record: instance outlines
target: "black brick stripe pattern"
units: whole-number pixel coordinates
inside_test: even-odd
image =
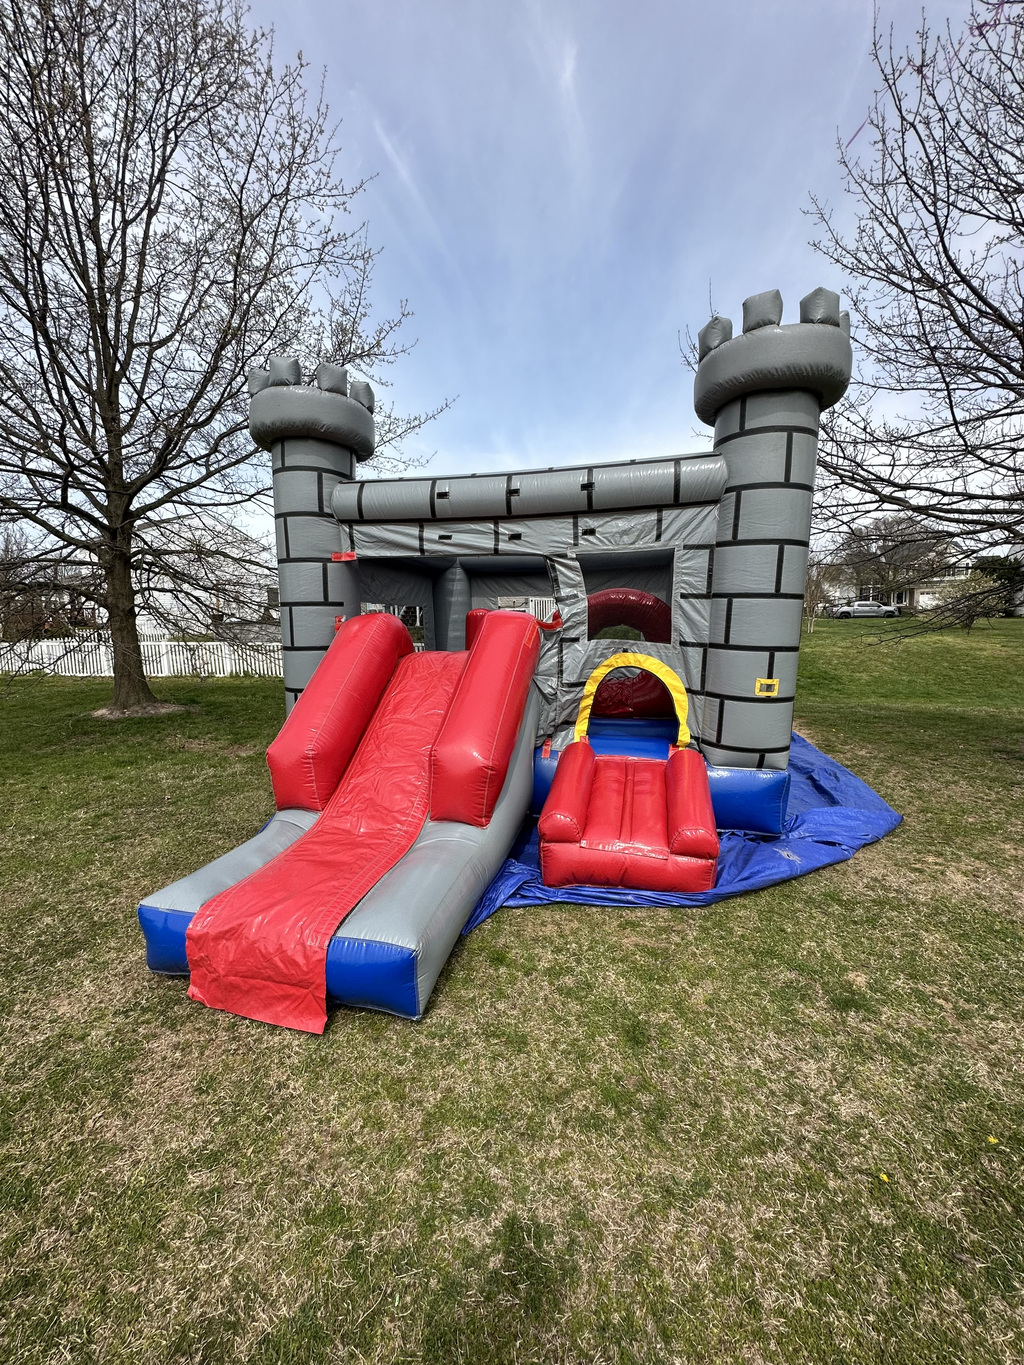
[[[286,703],[289,711],[304,687],[313,666],[325,652],[333,637],[335,616],[359,611],[358,601],[350,604],[338,590],[339,582],[355,582],[354,572],[339,562],[332,570],[331,554],[342,549],[341,528],[331,510],[330,499],[335,486],[346,478],[345,465],[351,458],[339,448],[339,469],[324,468],[323,463],[303,457],[303,440],[289,440],[274,449],[273,470],[276,521],[279,527],[280,606]],[[289,576],[288,567],[306,566],[302,572]],[[301,590],[293,581],[301,580]]]

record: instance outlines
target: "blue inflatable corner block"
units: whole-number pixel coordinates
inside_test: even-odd
[[[708,765],[707,774],[717,827],[779,836],[784,830],[790,785],[789,771],[717,767]]]
[[[329,944],[326,967],[327,996],[335,1002],[387,1011],[408,1018],[418,1018],[422,1012],[419,1004],[416,973],[417,957],[415,951],[407,947],[370,940],[347,938],[338,933]]]
[[[188,975],[189,969],[187,964],[185,934],[192,917],[190,913],[140,904],[137,913],[146,944],[147,966],[151,972],[174,975]]]

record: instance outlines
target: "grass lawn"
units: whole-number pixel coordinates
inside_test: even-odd
[[[46,1362],[171,1365],[349,1362],[709,1362],[980,1365],[1024,1359],[1022,1191],[1024,620],[878,649],[872,623],[821,622],[803,650],[798,725],[905,814],[900,830],[843,866],[701,911],[553,907],[500,912],[459,946],[420,1025],[351,1009],[336,1014],[323,1038],[272,1028],[190,1004],[182,981],[148,974],[134,910],[140,897],[250,836],[271,805],[263,752],[283,716],[280,682],[163,680],[158,691],[194,711],[117,725],[88,716],[109,694],[102,681],[23,680],[0,692],[3,799],[2,1131],[0,1137],[0,1359],[6,1365]]]

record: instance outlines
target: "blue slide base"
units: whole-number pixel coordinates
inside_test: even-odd
[[[417,989],[417,956],[414,950],[392,944],[335,935],[329,944],[326,967],[327,1003],[378,1009],[408,1018],[417,1018],[421,1015]],[[193,916],[191,912],[161,909],[143,904],[138,909],[139,922],[145,936],[148,968],[153,972],[176,975],[189,975],[186,952],[186,930]]]
[[[773,837],[730,829],[722,833],[717,882],[712,891],[678,894],[599,887],[547,888],[541,881],[536,826],[532,821],[524,829],[505,864],[479,902],[462,933],[468,933],[501,907],[564,903],[615,905],[701,906],[781,882],[851,858],[858,849],[883,837],[897,827],[903,818],[859,778],[795,733],[792,740],[788,815],[782,835]]]

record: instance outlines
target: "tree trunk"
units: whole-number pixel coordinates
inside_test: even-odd
[[[137,622],[134,586],[132,581],[130,557],[127,549],[118,547],[111,551],[105,566],[107,612],[112,644],[114,676],[114,691],[111,709],[117,711],[158,704],[158,700],[149,687],[144,671]]]

